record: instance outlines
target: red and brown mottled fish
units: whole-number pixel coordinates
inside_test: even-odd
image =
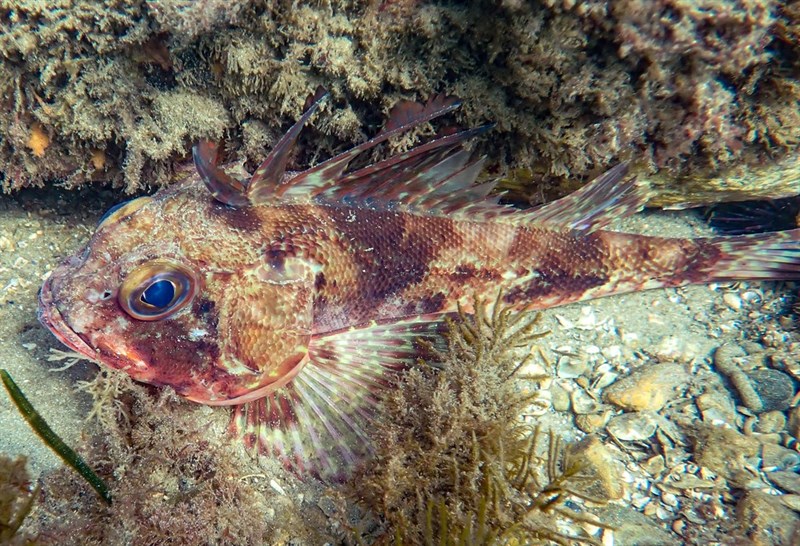
[[[368,424],[381,393],[415,356],[415,337],[438,332],[442,316],[455,312],[458,302],[468,308],[473,294],[502,294],[506,304],[519,308],[543,308],[625,292],[734,279],[800,279],[800,230],[763,235],[695,239],[648,237],[604,230],[611,219],[639,211],[646,195],[620,165],[569,197],[526,212],[499,204],[490,184],[475,185],[483,160],[473,160],[461,144],[486,127],[438,135],[429,142],[361,169],[347,170],[353,158],[377,144],[458,107],[457,99],[438,95],[425,104],[402,102],[393,109],[389,122],[377,136],[306,171],[286,172],[287,159],[300,130],[325,97],[318,91],[304,113],[255,172],[241,179],[215,164],[216,147],[205,141],[193,148],[197,175],[148,197],[125,204],[102,221],[86,248],[60,265],[45,282],[40,294],[40,319],[61,341],[86,357],[153,385],[167,385],[186,398],[202,404],[235,406],[234,422],[249,442],[278,455],[296,469],[331,477],[346,472],[370,446]]]

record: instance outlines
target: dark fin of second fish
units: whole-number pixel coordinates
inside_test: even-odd
[[[381,397],[397,383],[398,373],[414,363],[418,353],[416,342],[419,338],[429,336],[438,341],[444,324],[424,315],[394,323],[372,324],[348,329],[313,339],[309,347],[310,361],[289,384],[264,398],[236,407],[231,425],[232,432],[242,435],[247,445],[258,449],[261,453],[275,456],[298,475],[312,474],[327,482],[343,481],[373,450],[369,432],[369,426]]]
[[[706,219],[710,226],[720,233],[731,235],[782,231],[800,227],[800,196],[773,200],[747,201],[720,204],[709,208],[706,213]]]

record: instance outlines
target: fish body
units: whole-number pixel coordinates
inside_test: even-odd
[[[293,469],[332,478],[347,473],[369,449],[368,423],[381,394],[415,358],[417,337],[439,334],[443,318],[461,307],[470,310],[474,294],[502,294],[503,304],[519,309],[540,309],[613,294],[659,287],[742,278],[788,279],[800,277],[799,230],[767,235],[695,239],[647,237],[604,230],[613,218],[640,210],[647,193],[618,166],[573,195],[530,212],[499,205],[490,185],[474,185],[482,164],[463,149],[462,142],[483,129],[438,135],[433,141],[359,170],[347,171],[352,158],[381,141],[457,107],[455,99],[437,96],[426,104],[401,103],[379,136],[299,174],[286,171],[287,156],[300,129],[325,97],[318,92],[304,114],[251,177],[241,180],[215,164],[216,147],[202,142],[194,150],[198,174],[153,195],[130,202],[104,219],[85,249],[55,268],[40,293],[40,320],[67,345],[91,359],[151,384],[169,386],[186,398],[203,404],[235,406],[233,425],[250,444],[281,456]]]

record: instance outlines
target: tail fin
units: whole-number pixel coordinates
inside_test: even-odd
[[[724,281],[752,279],[757,280],[800,280],[800,228],[781,232],[713,238],[711,242],[722,253],[714,266],[709,281]]]

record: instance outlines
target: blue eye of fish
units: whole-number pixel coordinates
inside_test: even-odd
[[[141,295],[141,300],[145,303],[157,308],[165,308],[171,303],[175,295],[175,287],[169,280],[158,280],[149,286]]]
[[[158,259],[140,265],[126,276],[119,290],[118,303],[129,316],[135,319],[145,321],[155,321],[170,317],[188,305],[192,300],[196,292],[197,282],[191,270],[183,264],[167,259]]]

